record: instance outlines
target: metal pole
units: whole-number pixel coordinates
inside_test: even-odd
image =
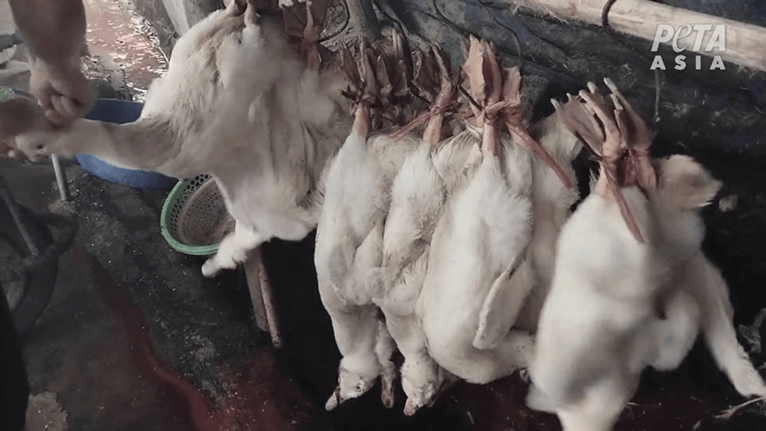
[[[67,181],[66,175],[61,165],[60,159],[57,155],[53,154],[51,158],[55,174],[62,203],[63,202],[68,202],[70,198]]]

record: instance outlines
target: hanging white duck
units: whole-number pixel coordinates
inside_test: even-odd
[[[648,150],[654,135],[614,84],[607,79],[614,108],[610,108],[593,84],[579,95],[585,101],[572,100],[564,107],[555,104],[565,123],[601,158],[601,171],[592,193],[578,208],[565,225],[559,238],[552,287],[541,312],[535,357],[530,368],[531,386],[528,403],[532,408],[557,413],[565,431],[585,430],[606,431],[611,429],[618,416],[637,388],[641,372],[647,365],[663,370],[676,368],[691,348],[700,326],[710,348],[738,391],[744,395],[765,395],[766,387],[739,345],[732,324],[725,283],[700,251],[704,228],[698,210],[713,198],[721,185],[687,156],[675,156],[652,165]]]
[[[407,156],[416,148],[417,141],[407,138],[395,140],[382,133],[382,129],[372,130],[371,109],[376,108],[375,116],[381,119],[394,110],[381,106],[381,100],[394,96],[407,81],[402,69],[388,67],[387,56],[393,56],[401,63],[406,52],[402,50],[403,36],[394,30],[388,52],[362,42],[358,54],[358,67],[349,50],[341,46],[342,68],[351,86],[349,92],[357,103],[352,131],[328,170],[324,203],[317,230],[315,260],[320,294],[324,305],[332,320],[336,343],[342,356],[339,369],[338,387],[326,403],[326,408],[330,410],[347,400],[361,396],[371,388],[379,375],[383,377],[382,399],[385,406],[393,407],[393,364],[389,357],[383,358],[376,354],[376,344],[387,343],[388,331],[380,330],[379,311],[365,282],[365,276],[370,269],[380,266],[382,258],[384,225],[390,202],[391,185],[396,174]]]
[[[447,192],[442,178],[433,165],[432,153],[441,140],[445,113],[454,105],[456,86],[448,67],[448,60],[438,46],[432,44],[420,59],[419,66],[414,80],[422,95],[431,95],[431,107],[410,124],[416,124],[428,118],[421,146],[406,158],[393,183],[391,193],[391,202],[384,228],[381,267],[373,269],[367,274],[367,281],[374,303],[379,306],[385,315],[387,327],[404,359],[401,371],[402,386],[407,397],[404,411],[405,415],[412,416],[420,407],[430,404],[435,398],[444,380],[444,370],[435,363],[428,353],[425,338],[416,316],[415,309],[425,273],[431,236],[442,211]],[[411,127],[407,125],[396,133],[404,136]]]
[[[532,231],[531,196],[532,183],[531,156],[527,150],[499,136],[499,113],[503,107],[502,98],[517,99],[520,80],[517,71],[507,71],[503,74],[494,53],[488,45],[472,38],[466,66],[466,73],[475,102],[481,106],[476,120],[482,129],[481,161],[470,160],[469,179],[454,193],[433,235],[425,280],[416,308],[427,338],[429,354],[446,370],[470,382],[485,383],[506,375],[527,364],[532,352],[533,338],[527,331],[510,330],[517,314],[534,282],[532,270],[527,254]],[[496,301],[506,303],[505,307],[489,306]]]

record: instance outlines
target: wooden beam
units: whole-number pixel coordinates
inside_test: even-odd
[[[269,331],[261,290],[259,268],[257,260],[250,257],[243,265],[246,277],[248,289],[249,291],[255,319],[256,326],[260,329],[267,332]]]
[[[259,328],[270,333],[273,347],[278,348],[282,346],[282,339],[277,310],[272,288],[263,260],[263,255],[260,247],[250,253],[244,267],[254,312],[256,323]]]
[[[272,285],[264,264],[262,250],[260,246],[257,250],[257,263],[259,271],[262,298],[273,346],[276,348],[282,347],[282,338],[275,299],[273,293]]]
[[[755,70],[766,71],[766,51],[763,47],[766,40],[766,28],[645,0],[616,0],[609,13],[609,25],[616,31],[648,40],[654,41],[660,25],[671,26],[680,36],[681,27],[688,26],[690,30],[695,25],[710,25],[714,28],[721,24],[725,29],[725,48],[722,52],[715,49],[709,51],[705,50],[713,34],[712,30],[704,32],[699,49],[694,49],[698,31],[690,31],[688,35],[677,38],[677,47],[684,47],[687,54],[695,53],[705,55],[709,57],[720,56],[723,60]],[[508,4],[538,13],[552,15],[564,20],[575,20],[588,24],[601,26],[601,15],[607,0],[502,0]],[[673,67],[672,60],[669,65],[665,67]],[[671,40],[665,44],[672,44]]]

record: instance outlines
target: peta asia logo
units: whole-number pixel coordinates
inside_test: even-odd
[[[696,70],[706,69],[711,70],[725,70],[724,63],[720,55],[715,55],[714,52],[725,52],[726,32],[725,25],[697,24],[692,25],[686,24],[677,28],[666,24],[659,24],[656,30],[651,50],[656,53],[660,43],[670,43],[674,52],[679,53],[674,58],[674,70],[684,70],[691,66]],[[666,70],[665,59],[659,55],[655,55],[650,70],[658,69]],[[690,48],[697,53],[703,52],[708,55],[695,54],[688,59],[693,63],[687,65],[687,55],[680,54]]]

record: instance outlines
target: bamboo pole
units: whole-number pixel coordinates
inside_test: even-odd
[[[694,53],[705,55],[712,58],[719,55],[722,60],[760,71],[766,71],[766,50],[763,45],[766,40],[766,28],[645,0],[616,0],[609,13],[609,25],[616,31],[655,42],[658,32],[667,37],[671,28],[676,39],[676,46],[684,50],[677,55]],[[539,13],[553,15],[564,20],[572,19],[594,25],[601,25],[601,15],[607,0],[502,0],[508,4]],[[709,51],[705,50],[713,37],[715,26],[722,26],[725,30],[725,47],[722,52],[714,48]],[[701,26],[711,25],[711,30],[703,32]],[[698,33],[702,33],[701,43],[697,44]],[[672,45],[672,39],[662,43]],[[709,60],[704,67],[709,68]],[[673,67],[672,63],[665,67]],[[700,31],[695,30],[695,24]]]
[[[282,339],[277,310],[271,283],[266,270],[263,260],[263,254],[260,247],[250,253],[244,267],[254,312],[256,323],[259,328],[270,333],[273,347],[278,348],[282,346]]]
[[[261,290],[260,272],[259,263],[257,258],[250,257],[243,265],[245,273],[254,313],[255,321],[258,328],[266,332],[270,332]]]

